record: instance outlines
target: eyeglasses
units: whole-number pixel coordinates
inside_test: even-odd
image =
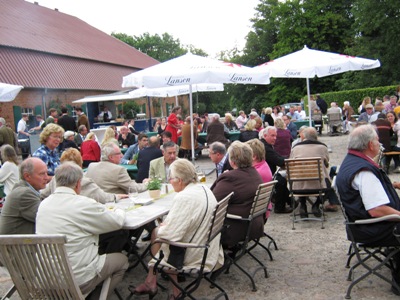
[[[61,141],[62,137],[61,136],[57,136],[56,134],[56,136],[52,135],[48,136],[54,139],[60,139]]]

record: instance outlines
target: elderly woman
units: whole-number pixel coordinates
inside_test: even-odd
[[[211,220],[214,209],[217,203],[216,199],[210,189],[197,183],[197,176],[194,166],[188,160],[177,160],[171,164],[169,169],[170,175],[170,182],[177,194],[174,199],[174,203],[167,217],[153,233],[153,241],[156,237],[174,241],[198,244],[203,244],[207,238],[209,224]],[[144,283],[140,284],[136,289],[132,286],[128,287],[130,291],[138,295],[148,294],[151,299],[157,292],[157,279],[153,266],[155,261],[151,260],[149,264],[149,271]],[[223,253],[220,247],[220,241],[218,237],[211,242],[204,271],[207,272],[219,268],[223,263]],[[187,248],[184,258],[183,269],[199,268],[202,262],[203,250]],[[167,245],[154,244],[151,250],[154,256],[161,249],[165,255],[161,264],[168,264],[168,259],[170,255],[170,251]],[[179,295],[180,291],[174,286],[173,291],[172,299],[176,299]]]
[[[233,120],[233,116],[229,113],[225,113],[225,120],[224,124],[229,131],[237,131],[239,130],[236,123]]]
[[[291,149],[291,143],[292,137],[289,130],[286,129],[286,127],[285,123],[282,118],[277,118],[274,123],[276,128],[277,128],[277,136],[276,141],[274,146],[274,150],[281,156],[287,159],[290,155]]]
[[[255,130],[256,121],[254,120],[249,120],[246,124],[244,128],[246,129],[240,133],[239,136],[239,141],[244,142],[256,138],[258,138],[258,131]]]
[[[32,156],[40,159],[47,165],[48,171],[48,176],[54,176],[55,169],[59,166],[60,162],[59,155],[57,148],[62,141],[63,140],[64,130],[62,127],[53,123],[49,123],[40,134],[39,141],[42,145],[34,152]]]
[[[0,150],[2,163],[2,167],[0,169],[0,183],[4,184],[4,192],[6,195],[10,193],[15,183],[19,181],[18,159],[15,151],[13,147],[7,144],[6,144],[2,146],[1,145]]]
[[[109,202],[113,202],[120,199],[129,197],[125,194],[114,194],[105,192],[90,178],[83,176],[81,184],[81,190],[80,194],[91,198],[103,204]],[[66,162],[73,162],[82,168],[82,159],[81,155],[77,149],[71,148],[65,150],[61,156],[60,161],[61,163]],[[55,191],[56,185],[55,178],[51,178],[53,179],[47,184],[46,188],[40,191],[41,197],[43,199],[47,197]]]
[[[274,119],[272,115],[272,108],[270,107],[266,107],[268,108],[265,108],[264,122],[264,125],[267,126],[273,126],[274,124]]]
[[[253,166],[253,152],[249,145],[236,141],[228,147],[229,162],[233,169],[220,175],[217,179],[212,190],[217,200],[221,200],[233,191],[234,193],[230,200],[228,207],[228,213],[244,217],[248,217],[258,187],[263,181],[257,170]],[[247,228],[239,220],[227,219],[226,223],[229,227],[222,233],[221,242],[224,248],[231,248],[244,239],[246,234]],[[262,236],[264,223],[263,216],[261,216],[254,221],[251,231],[251,238],[257,238]]]
[[[86,137],[84,142],[81,144],[81,148],[80,151],[82,156],[83,162],[83,167],[86,168],[88,167],[90,163],[95,162],[99,162],[100,160],[101,154],[101,150],[99,145],[97,141],[96,142],[96,137],[95,133],[91,132],[86,136]]]

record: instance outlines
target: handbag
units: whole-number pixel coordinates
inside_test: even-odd
[[[177,269],[179,270],[183,268],[185,255],[187,249],[182,247],[171,245],[169,245],[169,250],[170,252],[168,258],[167,263],[173,266]],[[200,224],[196,230],[194,234],[190,240],[189,243],[192,241],[201,225],[205,217],[208,210],[208,196],[203,185],[203,188],[205,192],[207,200],[207,206],[204,215]]]

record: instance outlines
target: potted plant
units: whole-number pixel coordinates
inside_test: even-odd
[[[151,178],[149,182],[148,181],[147,189],[149,190],[149,194],[151,198],[159,198],[161,193],[162,182],[160,178]]]

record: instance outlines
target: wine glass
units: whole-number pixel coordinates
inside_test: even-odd
[[[197,169],[196,175],[197,173],[198,181],[201,183],[205,183],[206,181],[206,177],[204,171],[199,169],[198,171]]]
[[[138,191],[136,187],[129,187],[129,191],[128,195],[130,200],[131,207],[132,206],[135,204],[135,201],[138,197]]]

